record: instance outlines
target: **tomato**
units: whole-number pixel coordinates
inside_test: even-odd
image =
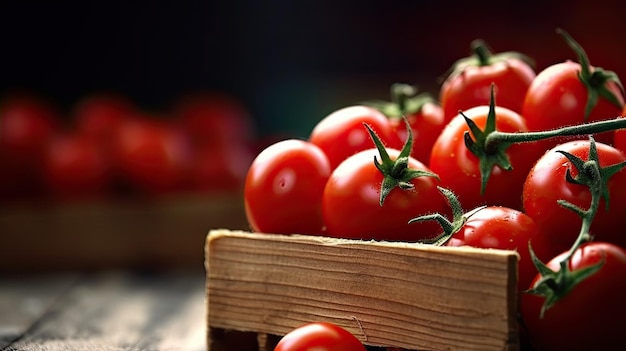
[[[335,168],[344,160],[350,156],[360,151],[372,148],[374,145],[371,140],[366,129],[362,128],[365,122],[372,127],[382,141],[388,143],[394,136],[394,131],[387,117],[379,111],[371,107],[358,105],[343,108],[333,112],[322,119],[315,125],[309,137],[309,141],[322,149],[327,156],[330,162],[331,168]]]
[[[127,99],[122,96],[111,93],[94,93],[85,97],[75,104],[72,114],[73,122],[78,133],[82,134],[88,137],[107,144],[113,136],[114,132],[122,122],[136,112],[136,107]]]
[[[366,349],[359,339],[345,329],[335,324],[327,322],[312,322],[294,329],[281,338],[273,351],[365,351]]]
[[[540,317],[540,313],[544,298],[540,296],[527,293],[520,294],[521,303],[520,311],[527,334],[536,350],[540,351],[612,350],[621,349],[626,342],[626,335],[623,331],[623,321],[626,314],[626,304],[623,295],[626,290],[626,249],[605,242],[590,242],[577,249],[567,265],[571,270],[575,271],[604,262],[599,270],[579,283]],[[546,263],[551,270],[559,270],[559,263],[565,258],[563,253]],[[539,274],[533,282],[533,286],[540,278]]]
[[[74,133],[66,132],[53,138],[49,143],[44,156],[44,175],[47,187],[54,199],[70,200],[81,199],[94,199],[106,195],[110,189],[112,178],[112,169],[108,158],[100,144],[96,140]]]
[[[432,146],[445,125],[443,109],[431,95],[427,93],[418,93],[416,88],[407,84],[396,83],[391,86],[392,102],[378,101],[373,101],[366,104],[376,108],[388,117],[394,132],[390,140],[387,141],[387,145],[391,148],[402,149],[408,136],[407,122],[411,130],[414,140],[410,155],[415,158],[423,162],[428,162]]]
[[[59,121],[56,109],[51,103],[37,96],[27,95],[12,95],[5,98],[0,103],[0,198],[4,200],[22,199],[26,197],[30,198],[41,195],[43,190],[43,184],[41,175],[45,150],[48,141],[59,129]]]
[[[559,252],[570,248],[579,234],[582,222],[579,216],[571,210],[564,208],[558,204],[556,200],[565,200],[584,209],[590,208],[591,200],[591,194],[588,186],[570,183],[566,179],[566,172],[570,171],[574,177],[578,172],[569,160],[556,150],[565,151],[584,160],[589,158],[590,141],[586,140],[572,141],[559,145],[545,153],[537,162],[529,173],[523,187],[523,207],[525,212],[532,217]],[[626,247],[626,239],[618,229],[626,226],[626,172],[623,168],[608,180],[609,206],[607,210],[605,199],[601,199],[599,208],[591,227],[591,232],[598,240],[611,242]],[[611,146],[596,142],[596,147],[600,166],[604,167],[626,161],[626,157],[622,152]]]
[[[521,113],[526,118],[529,131],[542,131],[589,122],[612,119],[620,115],[624,106],[624,98],[619,80],[612,77],[611,73],[590,65],[582,48],[570,38],[567,42],[578,52],[580,63],[569,60],[552,65],[539,72],[529,88],[525,97]],[[540,142],[546,150],[565,141],[575,139],[586,139],[588,136],[578,136],[565,139],[551,139]],[[596,141],[612,145],[612,132],[606,132],[595,135]],[[607,99],[607,95],[612,95],[614,101]],[[597,102],[591,98],[597,94]]]
[[[251,228],[256,232],[287,234],[323,234],[323,223],[321,209],[321,202],[323,190],[331,171],[330,164],[324,152],[317,146],[307,141],[295,139],[287,139],[271,145],[258,154],[252,163],[246,176],[244,191],[244,200],[246,215]]]
[[[535,276],[537,271],[531,259],[528,246],[530,242],[535,253],[539,258],[546,259],[551,252],[545,237],[531,217],[518,210],[499,206],[489,206],[475,212],[468,217],[465,223],[458,232],[454,233],[448,241],[446,246],[461,246],[465,245],[480,248],[491,248],[517,251],[519,255],[518,268],[518,291],[526,290]]]
[[[408,224],[409,220],[419,214],[436,212],[443,213],[447,210],[445,201],[439,194],[436,186],[437,179],[430,176],[420,176],[411,180],[414,189],[409,190],[394,188],[387,196],[382,205],[380,203],[381,186],[384,176],[374,163],[374,157],[380,158],[378,149],[374,148],[362,151],[346,159],[332,172],[323,192],[322,207],[324,222],[327,228],[327,235],[335,237],[371,240],[407,241],[413,242],[439,234],[440,228],[436,223],[429,222]],[[415,170],[430,171],[427,166],[416,159],[409,157],[408,167]],[[401,152],[396,149],[387,149],[390,159],[395,160]]]
[[[191,155],[191,148],[188,140],[184,134],[170,123],[163,119],[159,119],[142,115],[133,117],[122,123],[115,133],[112,143],[113,164],[122,183],[131,190],[146,195],[159,195],[179,191],[184,185],[188,174]]]
[[[232,143],[229,145],[218,146],[204,145],[194,147],[192,151],[193,156],[190,167],[190,190],[196,192],[214,192],[216,191],[237,192],[243,189],[247,172],[254,158],[254,155],[249,148],[238,143]]]
[[[522,187],[528,172],[540,154],[535,143],[512,144],[505,153],[509,157],[513,170],[507,171],[495,165],[484,192],[481,196],[481,175],[478,157],[467,148],[464,141],[464,133],[470,129],[460,113],[450,121],[435,142],[431,154],[429,164],[430,169],[440,177],[440,186],[452,190],[458,197],[465,207],[469,209],[482,205],[499,205],[517,209],[521,209],[521,197]],[[506,108],[495,106],[496,123],[496,129],[503,132],[521,132],[528,131],[523,117],[517,113]],[[490,107],[484,105],[472,108],[464,112],[465,116],[473,121],[481,128],[485,127]]]
[[[243,144],[251,144],[255,137],[255,129],[253,121],[249,112],[242,101],[227,93],[212,91],[204,91],[206,92],[189,93],[180,97],[172,106],[172,114],[182,127],[183,131],[189,135],[193,145],[210,145],[214,146],[229,145],[235,142]]]
[[[498,105],[520,113],[526,92],[536,75],[531,60],[520,53],[506,52],[495,54],[491,53],[484,42],[477,40],[472,43],[473,56],[457,61],[444,81],[440,89],[439,100],[443,109],[446,122],[458,114],[459,110],[465,110],[476,106],[489,104],[491,84],[495,84],[496,92],[498,96]]]

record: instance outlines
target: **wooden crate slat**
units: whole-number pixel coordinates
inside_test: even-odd
[[[514,350],[517,344],[516,303],[516,282],[517,254],[512,251],[438,247],[416,244],[350,240],[300,235],[275,235],[213,229],[207,237],[206,250],[208,327],[281,335],[306,322],[318,320],[330,321],[342,326],[370,345],[392,346],[423,350]]]

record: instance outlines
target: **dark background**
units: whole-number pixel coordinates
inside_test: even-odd
[[[554,30],[561,26],[584,46],[593,64],[626,75],[626,27],[624,23],[625,4],[616,0],[581,1],[526,1],[522,2],[486,1],[415,1],[403,0],[377,1],[329,0],[307,1],[274,0],[190,1],[0,1],[0,93],[4,94],[16,89],[28,89],[53,99],[61,108],[67,109],[80,98],[95,91],[107,90],[122,93],[144,108],[154,110],[166,109],[173,99],[188,92],[211,89],[228,92],[240,98],[251,111],[261,133],[285,132],[305,136],[316,121],[335,109],[367,99],[388,98],[388,87],[395,82],[410,83],[436,94],[440,77],[456,59],[469,55],[470,40],[482,38],[496,51],[514,50],[523,52],[536,60],[538,69],[566,59],[577,59]]]

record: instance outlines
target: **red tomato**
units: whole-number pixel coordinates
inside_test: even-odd
[[[346,159],[333,171],[324,189],[322,203],[323,216],[328,235],[335,237],[373,240],[405,241],[414,242],[421,239],[434,237],[441,231],[437,223],[427,222],[410,224],[407,222],[418,214],[438,212],[443,214],[447,209],[445,201],[438,192],[436,177],[422,176],[412,179],[413,190],[394,188],[388,195],[381,207],[380,200],[381,185],[384,176],[374,163],[374,157],[380,158],[377,148],[362,151]],[[408,168],[430,171],[424,164],[409,156]],[[395,160],[401,152],[395,149],[386,149],[391,159]]]
[[[205,146],[196,146],[193,151],[192,161],[190,167],[190,186],[192,191],[199,192],[226,192],[240,191],[243,187],[245,183],[245,178],[254,156],[248,147],[236,143],[230,145],[218,146],[203,145]]]
[[[447,243],[447,246],[461,246],[466,245],[479,248],[491,248],[517,251],[520,256],[518,266],[518,291],[526,290],[536,275],[537,271],[531,259],[528,246],[530,242],[535,253],[540,259],[547,259],[550,250],[544,236],[540,231],[533,219],[522,212],[514,209],[498,206],[489,206],[474,213],[469,217],[461,229],[452,236]]]
[[[189,136],[194,145],[210,145],[214,146],[229,145],[233,142],[248,144],[252,143],[255,137],[255,130],[252,118],[243,103],[235,97],[226,93],[216,92],[201,92],[186,95],[177,100],[172,108],[172,114],[180,123],[183,129]]]
[[[566,266],[575,271],[603,262],[601,269],[578,284],[553,306],[547,310],[542,319],[539,314],[544,301],[543,297],[525,293],[520,295],[521,301],[520,311],[529,338],[537,351],[620,350],[626,343],[626,334],[623,330],[623,321],[626,314],[626,303],[623,296],[626,289],[626,250],[612,244],[600,242],[592,242],[584,245],[576,251]],[[550,269],[557,271],[565,255],[560,255],[546,263]],[[539,274],[535,279],[532,286],[540,279]]]
[[[350,156],[360,151],[375,147],[367,131],[362,125],[367,122],[383,142],[387,143],[394,138],[394,131],[387,117],[379,111],[373,108],[365,106],[350,106],[335,111],[322,119],[318,123],[313,129],[309,137],[309,141],[322,149],[328,157],[332,169],[336,168],[341,162]]]
[[[261,152],[254,160],[247,173],[244,189],[244,201],[247,218],[252,229],[257,232],[287,234],[320,234],[324,231],[321,210],[321,202],[323,190],[331,171],[328,159],[322,150],[314,144],[303,140],[289,139],[272,144]]]
[[[441,87],[439,97],[444,112],[446,123],[458,114],[459,110],[464,110],[481,105],[489,105],[491,84],[495,84],[495,90],[498,97],[498,105],[520,113],[526,92],[531,83],[535,77],[535,72],[532,64],[529,59],[518,53],[512,52],[505,52],[493,55],[482,41],[478,40],[472,42],[473,56],[457,61]]]
[[[7,200],[37,196],[43,191],[42,172],[44,152],[49,139],[59,130],[58,116],[53,106],[41,98],[27,95],[6,97],[0,104],[0,199]]]
[[[589,158],[590,140],[581,140],[564,143],[546,152],[537,162],[529,173],[523,187],[523,207],[525,212],[532,217],[559,252],[566,250],[572,246],[580,231],[582,222],[579,216],[571,210],[564,208],[558,204],[557,200],[565,200],[584,209],[590,208],[591,200],[591,193],[587,186],[570,183],[565,178],[568,169],[574,177],[578,172],[568,159],[556,150],[565,151],[584,160]],[[622,231],[614,229],[626,227],[626,170],[623,169],[611,177],[608,183],[608,188],[610,200],[608,212],[603,198],[600,202],[600,207],[592,223],[591,232],[598,240],[611,242],[626,247],[626,237],[622,235]],[[600,143],[596,143],[600,167],[604,167],[626,161],[626,156],[620,151],[610,146]]]
[[[439,185],[454,192],[465,207],[469,209],[482,205],[497,205],[521,209],[521,193],[523,184],[527,174],[540,154],[535,143],[524,143],[511,145],[506,152],[513,168],[509,172],[495,165],[483,195],[480,194],[481,184],[481,174],[479,166],[479,160],[466,146],[464,140],[464,134],[469,128],[463,116],[459,114],[449,122],[434,144],[431,154],[429,166],[432,171],[439,175],[441,181]],[[527,130],[523,117],[513,111],[503,107],[495,106],[496,129],[503,132],[523,132]],[[474,121],[480,128],[484,129],[489,111],[489,106],[477,106],[464,112],[465,116]]]
[[[274,351],[366,351],[364,345],[352,334],[340,326],[326,322],[314,322],[306,324],[295,329],[286,334],[279,342],[274,349]]]
[[[113,161],[120,178],[130,188],[146,195],[157,195],[179,191],[183,186],[187,176],[191,153],[189,142],[185,135],[168,122],[141,116],[143,117],[134,117],[123,123],[117,130],[113,139]]]
[[[582,48],[565,33],[561,32],[570,46],[575,50],[579,57],[579,63],[569,60],[549,66],[539,73],[527,91],[522,110],[522,115],[526,118],[529,131],[540,131],[614,118],[620,115],[624,106],[624,96],[618,79],[606,78],[612,73],[590,65],[586,54]],[[546,150],[566,140],[579,139],[586,139],[588,136],[578,136],[565,139],[552,139],[541,141]],[[605,132],[594,136],[596,141],[612,145],[613,132]],[[606,98],[606,94],[613,95],[615,101],[611,102]],[[594,104],[590,94],[597,94],[597,100]],[[587,103],[592,103],[591,109],[587,110]]]
[[[94,199],[106,195],[110,188],[112,177],[110,162],[99,143],[93,139],[77,134],[66,133],[57,136],[51,140],[46,150],[44,160],[44,175],[47,187],[55,199],[69,200],[84,199]]]
[[[135,113],[136,107],[124,97],[110,93],[95,93],[84,98],[76,104],[72,115],[78,133],[82,134],[99,141],[105,142],[109,142],[119,125],[127,118]]]

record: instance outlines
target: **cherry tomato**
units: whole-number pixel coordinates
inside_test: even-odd
[[[393,139],[394,131],[387,117],[379,111],[373,108],[359,105],[346,107],[333,112],[322,119],[317,124],[313,129],[309,137],[309,141],[322,149],[328,158],[332,169],[336,168],[341,162],[350,156],[360,151],[372,148],[374,146],[366,129],[362,128],[365,122],[372,127],[382,141],[386,143]]]
[[[458,197],[461,203],[469,209],[482,205],[497,205],[521,209],[521,197],[522,187],[528,172],[541,153],[534,143],[512,144],[506,152],[514,169],[507,171],[495,165],[486,187],[484,194],[481,195],[481,174],[479,166],[479,160],[466,146],[464,140],[464,133],[470,129],[460,113],[448,123],[434,144],[430,157],[429,168],[441,178],[440,186],[452,190]],[[527,130],[523,117],[517,113],[506,108],[495,106],[496,120],[496,129],[503,132],[523,132]],[[484,105],[472,108],[464,112],[465,116],[475,122],[481,128],[485,128],[489,107]]]
[[[44,175],[47,187],[53,197],[61,200],[94,199],[107,195],[111,185],[112,177],[112,169],[108,158],[100,144],[95,140],[76,133],[65,132],[53,138],[49,143],[44,156]]]
[[[591,193],[587,186],[571,183],[566,180],[566,172],[570,171],[574,177],[578,172],[569,160],[556,150],[565,151],[584,160],[589,158],[590,141],[586,140],[572,141],[559,145],[545,153],[536,163],[529,173],[523,187],[523,207],[525,212],[534,219],[537,224],[548,237],[554,247],[560,252],[571,247],[579,234],[582,222],[579,216],[574,212],[559,205],[556,200],[565,200],[584,209],[590,208],[591,200]],[[626,227],[626,170],[622,169],[608,180],[609,206],[607,210],[605,199],[601,199],[600,206],[592,224],[591,232],[598,240],[611,242],[626,247],[626,240],[621,231],[614,228]],[[626,156],[620,151],[608,145],[596,142],[596,147],[600,166],[604,167],[626,161]]]
[[[59,119],[55,106],[38,96],[18,94],[5,97],[0,104],[0,199],[7,201],[28,198],[33,198],[42,194],[43,190],[43,178],[41,177],[45,150],[47,143],[59,129]]]
[[[624,106],[624,97],[620,87],[621,83],[607,72],[589,64],[588,59],[583,49],[566,34],[562,33],[570,45],[578,53],[580,62],[566,61],[552,65],[539,72],[529,88],[525,97],[521,113],[527,121],[527,125],[530,131],[538,131],[549,130],[584,123],[616,118],[620,115]],[[560,143],[574,139],[586,139],[588,136],[572,136],[574,137],[550,139],[540,142],[545,150],[549,149]],[[605,132],[594,136],[596,141],[612,145],[613,132]],[[613,95],[614,102],[607,99],[607,95]],[[595,103],[591,96],[598,94]]]
[[[254,124],[250,114],[242,101],[231,95],[223,92],[206,91],[206,92],[189,93],[180,97],[172,107],[172,115],[179,121],[184,131],[189,135],[193,145],[210,145],[214,146],[229,145],[235,142],[250,145],[256,136]]]
[[[590,242],[577,249],[567,265],[571,270],[575,271],[603,262],[600,269],[574,287],[571,291],[558,301],[540,317],[540,311],[544,301],[544,297],[526,293],[521,294],[520,311],[527,334],[536,350],[562,351],[593,350],[619,350],[626,342],[626,335],[623,331],[623,320],[626,313],[626,304],[623,295],[626,290],[626,250],[615,245],[601,242]],[[559,270],[559,263],[565,258],[563,253],[546,263],[551,270]],[[533,286],[540,278],[539,274],[533,282]]]
[[[272,144],[257,155],[250,167],[246,177],[244,189],[244,200],[246,215],[251,228],[256,232],[287,234],[323,234],[323,223],[321,209],[321,202],[323,190],[331,171],[330,164],[324,152],[314,144],[307,141],[295,139],[289,139]]]
[[[366,351],[366,349],[359,339],[345,329],[332,323],[326,322],[312,322],[299,327],[286,334],[278,343],[273,351]]]
[[[184,133],[165,120],[141,115],[132,117],[119,126],[112,141],[113,164],[117,171],[120,179],[130,190],[146,195],[159,195],[179,191],[184,185],[188,174],[191,155],[191,148],[189,142]]]
[[[548,247],[548,243],[533,219],[519,210],[498,206],[490,206],[479,210],[469,216],[463,227],[450,238],[446,246],[461,246],[466,245],[479,248],[491,248],[517,251],[519,255],[518,268],[518,291],[526,290],[536,275],[537,271],[531,259],[528,246],[530,242],[535,253],[540,259],[547,259],[552,250]]]
[[[322,206],[324,222],[327,228],[327,235],[335,237],[371,240],[407,241],[413,242],[439,234],[440,228],[436,222],[410,223],[407,222],[418,214],[448,211],[445,201],[439,194],[436,185],[438,179],[428,176],[421,176],[410,180],[414,188],[410,190],[395,188],[388,194],[381,206],[380,201],[381,186],[384,176],[374,163],[374,157],[380,157],[378,149],[374,148],[362,151],[346,159],[332,172],[323,192]],[[409,156],[408,168],[429,171],[428,166]],[[390,157],[394,161],[401,152],[396,149],[386,149]]]
[[[72,117],[77,131],[79,133],[103,143],[108,143],[118,127],[126,119],[136,112],[136,107],[127,99],[119,95],[111,93],[93,93],[79,101],[74,108]]]
[[[484,42],[477,40],[472,43],[473,56],[457,61],[443,83],[440,90],[439,99],[443,109],[446,122],[458,114],[459,110],[466,110],[476,106],[489,104],[491,84],[495,84],[495,89],[498,97],[498,105],[520,113],[527,90],[536,75],[531,60],[520,53],[512,52],[506,52],[495,54],[491,53]]]
[[[231,145],[216,146],[206,145],[197,145],[192,151],[192,160],[189,171],[190,173],[190,190],[194,192],[237,192],[242,190],[245,183],[245,178],[249,168],[254,158],[254,155],[247,146],[232,142]]]

